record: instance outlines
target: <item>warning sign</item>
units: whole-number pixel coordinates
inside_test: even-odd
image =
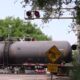
[[[54,72],[54,73],[58,72],[58,64],[49,64],[48,63],[47,68],[49,72]]]
[[[56,48],[58,47],[54,46],[52,48],[51,47],[47,53],[48,58],[51,62],[55,62],[61,55],[61,52]]]

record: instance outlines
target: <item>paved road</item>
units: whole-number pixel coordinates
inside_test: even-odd
[[[19,75],[7,74],[0,74],[0,80],[51,80],[50,76],[48,75]],[[68,80],[70,79],[66,77],[61,77],[53,76],[53,80]],[[64,78],[65,79],[63,79],[63,78]]]

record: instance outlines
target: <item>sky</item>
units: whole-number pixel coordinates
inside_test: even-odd
[[[43,33],[44,33],[50,37],[51,37],[53,41],[57,40],[58,41],[64,41],[62,40],[68,41],[71,45],[77,42],[77,38],[74,32],[73,31],[72,32],[70,27],[69,27],[72,21],[73,20],[66,19],[68,20],[64,19],[60,20],[61,19],[56,20],[56,19],[49,22],[50,23],[44,24],[40,21],[42,20],[36,20],[32,22],[38,25],[38,28],[39,26]],[[22,5],[20,4],[20,0],[0,0],[0,19],[3,19],[8,16],[19,17],[24,20],[24,10],[26,9],[22,8]],[[31,7],[27,7],[27,10],[31,9],[29,8]],[[67,32],[71,31],[70,33]],[[26,20],[25,22],[27,22]]]

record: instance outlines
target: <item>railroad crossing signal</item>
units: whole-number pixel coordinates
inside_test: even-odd
[[[38,11],[25,11],[25,16],[24,14],[25,19],[29,19],[36,18],[40,18],[40,12]]]
[[[61,53],[56,46],[53,46],[52,49],[51,47],[47,53],[48,58],[53,64],[61,55]]]

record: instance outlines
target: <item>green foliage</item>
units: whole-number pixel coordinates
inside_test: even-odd
[[[57,1],[59,0],[36,0],[32,2],[34,3],[34,4],[41,9],[43,9],[47,7],[48,5],[48,7],[54,5],[58,4],[60,2],[62,1],[60,0],[59,1],[59,2]]]
[[[71,77],[72,80],[80,80],[80,65],[77,60],[79,59],[77,59],[79,54],[78,55],[78,50],[73,50],[73,65]]]
[[[75,7],[76,13],[76,23],[80,25],[80,6],[79,8],[80,5],[78,5]]]
[[[77,62],[78,50],[74,50],[72,51],[73,55],[73,65],[77,65]]]
[[[51,39],[44,34],[42,32],[37,26],[38,25],[32,24],[29,22],[24,23],[24,21],[18,18],[6,17],[8,18],[3,19],[5,20],[1,19],[0,22],[0,36],[4,36],[5,38],[9,36],[7,35],[14,37],[22,37],[26,36],[24,37],[28,36],[36,38],[38,40],[49,40]],[[9,26],[10,26],[10,27],[9,28]]]
[[[80,80],[80,65],[79,64],[75,66],[74,67],[72,71],[73,73],[71,79],[74,80]]]
[[[62,6],[62,4],[68,5],[70,3],[74,1],[72,0],[24,0],[25,3],[28,4],[31,2],[32,3],[32,7],[36,8],[37,7],[41,9],[46,9],[46,7],[50,7],[51,5],[51,7],[55,6],[59,8],[63,7]],[[78,0],[74,0],[76,1]]]

